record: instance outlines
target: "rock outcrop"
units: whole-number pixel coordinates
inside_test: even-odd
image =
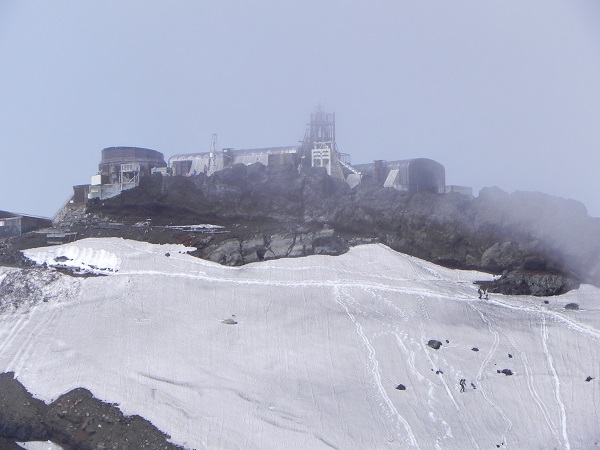
[[[225,226],[229,234],[198,238],[194,243],[198,256],[231,265],[238,265],[270,258],[303,256],[309,254],[341,254],[350,246],[367,242],[382,242],[396,250],[453,268],[477,269],[499,274],[513,274],[495,287],[495,291],[520,292],[536,295],[551,295],[564,292],[581,281],[600,285],[600,220],[589,217],[583,205],[577,202],[532,192],[506,193],[497,188],[484,188],[476,199],[460,194],[407,193],[377,185],[367,180],[354,188],[328,176],[324,169],[314,168],[299,174],[292,166],[266,167],[258,163],[250,166],[236,165],[211,176],[179,177],[150,176],[143,179],[139,186],[111,199],[89,204],[87,213],[121,222],[130,222],[151,219],[153,224],[177,224],[210,223]],[[524,281],[530,288],[515,288]]]
[[[0,448],[20,448],[15,442],[36,441],[51,441],[66,449],[77,449],[81,450],[142,448],[152,450],[173,450],[183,448],[168,442],[169,437],[140,416],[126,416],[114,405],[104,403],[97,399],[87,390],[80,388],[66,393],[48,405],[32,396],[19,381],[14,378],[14,373],[0,373]]]

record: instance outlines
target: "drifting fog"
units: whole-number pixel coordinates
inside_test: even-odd
[[[301,138],[310,113],[318,103],[337,115],[337,144],[355,163],[423,157],[434,159],[445,165],[448,183],[474,187],[498,186],[507,191],[539,191],[584,202],[591,216],[600,217],[600,202],[596,197],[600,118],[599,5],[591,0],[504,1],[478,2],[474,0],[428,5],[405,1],[382,1],[372,4],[329,2],[209,2],[181,1],[176,4],[108,1],[91,3],[64,0],[55,2],[6,0],[0,4],[0,48],[3,58],[0,80],[3,172],[0,178],[1,209],[51,217],[68,197],[74,184],[87,183],[97,169],[101,148],[118,145],[148,147],[168,155],[209,150],[211,134],[216,132],[223,147],[246,148],[293,145]]]

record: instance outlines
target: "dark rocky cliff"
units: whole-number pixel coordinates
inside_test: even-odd
[[[233,265],[275,257],[298,256],[316,253],[338,254],[346,251],[349,245],[367,242],[381,242],[396,250],[450,267],[483,270],[521,280],[516,287],[504,281],[503,292],[558,294],[570,289],[579,281],[600,285],[600,220],[588,217],[583,205],[577,202],[532,192],[506,193],[497,188],[485,188],[475,199],[459,194],[407,193],[378,186],[368,180],[352,190],[345,182],[330,178],[322,168],[299,173],[291,167],[268,167],[257,164],[251,166],[237,165],[208,177],[203,175],[188,178],[153,176],[143,179],[140,186],[111,199],[88,205],[88,213],[124,222],[151,219],[154,225],[211,223],[228,227],[229,234],[189,241],[198,248],[198,256]],[[540,289],[523,286],[522,279],[535,279],[548,285]]]

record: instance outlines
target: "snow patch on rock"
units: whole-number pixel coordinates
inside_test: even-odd
[[[25,256],[37,264],[60,268],[68,268],[80,273],[89,273],[103,275],[108,275],[118,272],[121,266],[123,258],[144,254],[186,253],[196,249],[179,245],[163,245],[144,243],[139,243],[133,246],[120,238],[99,239],[95,238],[88,238],[73,243],[56,246],[36,248],[22,251]]]

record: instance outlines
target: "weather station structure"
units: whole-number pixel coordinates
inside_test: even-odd
[[[252,165],[250,164],[260,163],[266,166],[277,166],[289,164],[293,164],[301,148],[300,146],[290,146],[244,149],[239,149],[227,148],[219,149],[217,137],[217,134],[212,134],[210,150],[206,152],[182,154],[177,154],[169,158],[169,168],[172,175],[189,176],[196,176],[202,174],[209,176],[219,171],[230,167],[235,164]]]
[[[101,200],[115,196],[126,190],[130,189],[139,185],[140,177],[146,176],[161,169],[166,170],[166,164],[163,154],[155,150],[136,147],[110,147],[102,150],[102,155],[98,174],[91,177],[91,182],[88,197],[88,199],[92,199],[97,198]]]
[[[0,239],[18,236],[33,231],[44,228],[52,227],[52,222],[50,218],[29,215],[16,213],[12,213],[7,211],[0,211]]]
[[[138,186],[141,178],[156,173],[175,176],[209,176],[238,164],[249,165],[259,163],[265,166],[287,166],[297,168],[299,172],[313,168],[322,168],[333,178],[344,181],[352,188],[368,179],[383,187],[388,187],[409,193],[428,191],[434,193],[459,193],[472,196],[472,188],[446,185],[444,165],[427,158],[418,158],[392,161],[378,160],[366,164],[352,165],[350,154],[340,152],[336,140],[336,115],[325,111],[319,105],[310,116],[303,138],[297,145],[243,149],[219,148],[217,134],[213,133],[208,151],[177,154],[171,157],[167,164],[162,153],[151,149],[136,147],[110,147],[103,149],[98,173],[92,176],[90,184],[73,186],[73,195],[62,208],[76,210],[91,200],[102,200],[113,197],[124,191]]]
[[[69,201],[69,206],[76,207],[83,205],[89,200],[97,199],[102,200],[113,197],[124,191],[138,186],[141,178],[157,172],[167,174],[167,166],[163,154],[155,150],[145,148],[120,146],[104,148],[101,153],[101,160],[99,164],[97,174],[91,176],[90,184],[78,185],[73,187],[73,195]]]
[[[310,167],[324,167],[329,175],[335,178],[345,180],[343,165],[349,166],[351,155],[340,153],[337,147],[335,132],[335,113],[328,113],[324,111],[319,105],[311,116],[310,122],[307,127],[302,145],[301,158],[304,164],[310,160]]]

